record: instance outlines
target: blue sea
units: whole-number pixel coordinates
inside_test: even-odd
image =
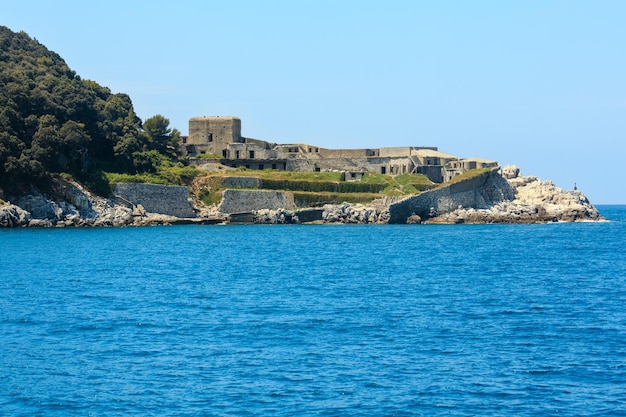
[[[256,225],[38,229],[0,230],[0,416],[346,416],[545,416],[626,416],[626,206],[599,206],[610,222],[532,225]]]

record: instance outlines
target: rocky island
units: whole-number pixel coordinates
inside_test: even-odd
[[[142,121],[134,111],[129,95],[113,92],[93,81],[81,79],[59,56],[23,32],[15,33],[0,25],[0,201],[0,227],[124,226],[128,225],[244,223],[283,224],[314,223],[408,224],[427,223],[527,223],[602,219],[595,208],[580,191],[564,191],[548,181],[521,175],[518,167],[501,167],[497,161],[479,158],[461,158],[430,146],[409,146],[351,149],[330,149],[307,143],[279,143],[242,136],[241,119],[231,116],[206,116],[189,118],[189,136],[183,136],[160,114]]]

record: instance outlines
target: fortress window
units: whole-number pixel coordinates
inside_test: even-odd
[[[381,167],[381,174],[386,174],[386,167],[382,166],[384,167]]]
[[[228,150],[224,149],[222,151],[222,157],[226,159],[227,157],[227,151]]]
[[[275,170],[277,169],[277,165],[276,164],[272,164],[272,169]]]
[[[208,142],[213,142],[213,135],[214,134],[210,133],[208,135]]]
[[[240,159],[240,152],[238,149],[235,153],[235,159]]]
[[[264,164],[259,164],[258,169],[260,170],[264,170]]]
[[[249,157],[250,159],[254,159],[255,157],[255,151],[251,150],[249,152]]]

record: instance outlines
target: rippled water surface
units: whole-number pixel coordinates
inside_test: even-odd
[[[599,207],[612,222],[538,225],[256,226],[201,226],[0,230],[0,415],[371,415],[626,415],[626,206]]]

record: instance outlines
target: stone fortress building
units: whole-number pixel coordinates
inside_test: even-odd
[[[184,154],[192,158],[206,156],[214,159],[224,165],[235,168],[242,167],[259,170],[267,169],[301,171],[343,171],[346,180],[359,180],[366,171],[392,175],[413,173],[425,174],[432,182],[439,183],[444,182],[470,169],[495,167],[499,164],[495,161],[476,158],[462,159],[450,154],[440,152],[437,147],[387,147],[371,149],[330,149],[308,144],[278,144],[241,136],[241,119],[231,116],[213,116],[209,117],[194,117],[189,120],[189,135],[182,138],[181,149]]]

